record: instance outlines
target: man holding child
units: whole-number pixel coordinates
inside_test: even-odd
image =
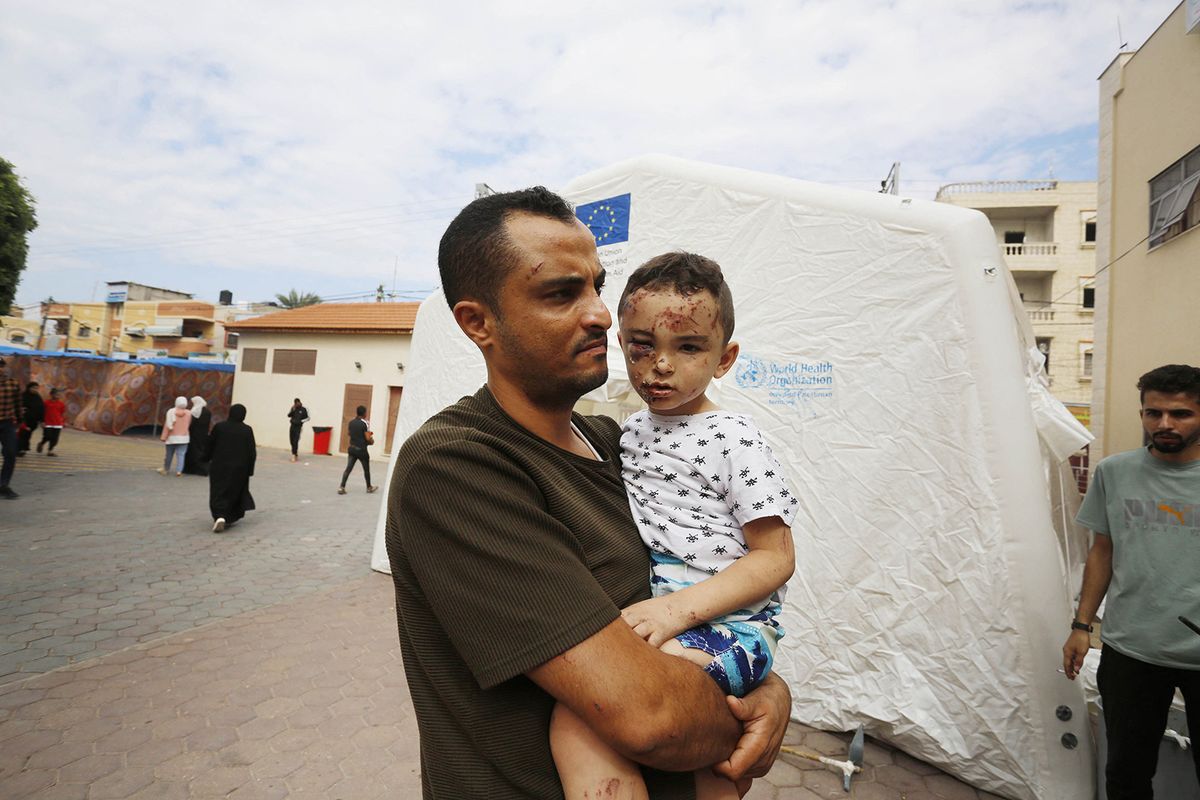
[[[442,239],[438,257],[443,289],[460,329],[481,349],[487,368],[487,385],[436,415],[407,441],[398,459],[389,500],[387,544],[396,590],[398,623],[406,671],[420,730],[424,797],[561,798],[564,792],[547,743],[554,704],[563,705],[614,752],[640,765],[649,798],[694,798],[692,770],[710,767],[732,781],[760,775],[770,768],[785,732],[791,700],[785,684],[773,673],[742,699],[728,698],[699,666],[651,645],[621,617],[621,610],[649,599],[649,557],[632,518],[620,471],[620,428],[611,419],[573,414],[578,398],[607,381],[607,332],[613,321],[599,294],[604,280],[593,237],[563,200],[541,187],[477,199],[458,215]]]

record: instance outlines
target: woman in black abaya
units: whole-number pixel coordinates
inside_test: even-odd
[[[192,400],[191,417],[189,428],[189,446],[184,458],[183,473],[188,474],[199,475],[203,476],[208,474],[206,459],[208,450],[207,446],[211,421],[211,412],[207,409],[205,400],[199,396],[194,396]]]
[[[220,532],[243,517],[246,511],[255,509],[255,504],[249,490],[249,479],[253,475],[256,456],[256,446],[252,428],[244,423],[246,408],[239,403],[230,407],[229,418],[213,427],[209,437],[210,510],[214,521],[212,532]]]

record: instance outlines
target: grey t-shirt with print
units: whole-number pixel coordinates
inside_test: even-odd
[[[1124,654],[1160,666],[1200,670],[1200,637],[1178,620],[1180,614],[1200,623],[1200,461],[1180,464],[1155,458],[1146,448],[1122,453],[1103,459],[1096,468],[1076,520],[1096,533],[1111,536],[1113,551],[1113,573],[1108,592],[1102,631],[1102,641]]]

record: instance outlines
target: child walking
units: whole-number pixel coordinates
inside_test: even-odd
[[[48,445],[46,456],[57,457],[55,450],[65,423],[65,403],[61,400],[59,388],[51,388],[49,398],[44,405],[43,434],[41,439],[36,448],[39,454]]]
[[[619,338],[631,383],[649,407],[626,420],[621,438],[622,472],[635,522],[651,554],[651,598],[622,610],[622,618],[651,645],[700,665],[728,695],[742,696],[767,677],[782,630],[776,619],[795,563],[790,525],[798,503],[783,478],[783,471],[749,416],[721,411],[706,395],[711,380],[727,373],[737,358],[732,297],[717,263],[691,253],[668,253],[650,260],[631,275],[618,305]],[[600,788],[618,786],[631,798],[648,798],[638,765],[612,750],[565,706],[557,705],[552,718],[551,747],[567,799],[596,797]],[[705,769],[695,773],[698,800],[739,797],[735,785]]]

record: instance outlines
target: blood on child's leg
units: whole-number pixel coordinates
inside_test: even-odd
[[[567,707],[557,704],[552,714],[550,730],[551,749],[566,800],[603,797],[618,800],[648,800],[648,794],[639,766],[613,750]]]

